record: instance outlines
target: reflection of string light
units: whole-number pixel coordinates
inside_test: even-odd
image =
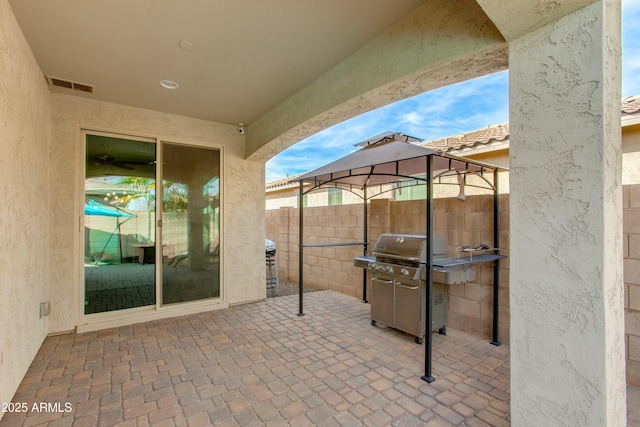
[[[113,191],[115,192],[107,192],[105,197],[103,197],[103,201],[110,203],[120,203],[130,201],[132,197],[132,194],[127,194],[127,191],[123,191],[121,196],[118,196],[117,192]]]

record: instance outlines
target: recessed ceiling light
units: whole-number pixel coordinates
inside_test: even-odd
[[[173,90],[178,88],[179,86],[176,82],[169,80],[162,80],[160,83],[161,86],[167,89]]]
[[[178,44],[178,46],[184,50],[189,51],[193,50],[195,46],[194,45],[192,42],[185,40],[184,41],[180,41]]]

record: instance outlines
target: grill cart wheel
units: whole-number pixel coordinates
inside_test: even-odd
[[[439,329],[438,332],[438,333],[442,335],[446,335],[446,327],[443,327]]]
[[[423,339],[419,337],[415,337],[415,342],[420,345],[424,344],[423,343]]]
[[[371,324],[372,326],[376,326],[377,324],[378,323],[374,320],[371,320]]]

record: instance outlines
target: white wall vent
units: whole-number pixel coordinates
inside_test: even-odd
[[[80,91],[88,93],[93,93],[94,86],[66,80],[50,76],[47,76],[47,79],[50,85],[63,88]]]

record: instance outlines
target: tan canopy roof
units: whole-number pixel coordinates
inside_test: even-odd
[[[499,167],[445,154],[434,150],[394,139],[385,138],[380,141],[356,151],[344,157],[299,177],[300,181],[310,184],[313,189],[326,184],[359,188],[375,185],[388,184],[411,178],[426,180],[427,163],[429,158],[433,158],[433,178],[455,174],[473,173],[482,175],[486,173],[493,174]]]

